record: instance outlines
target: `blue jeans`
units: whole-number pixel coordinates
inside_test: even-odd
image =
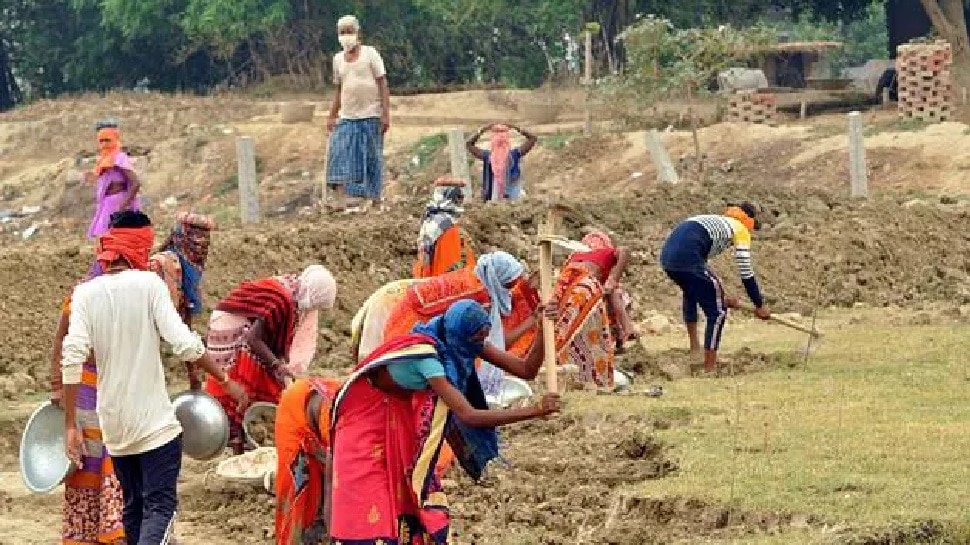
[[[177,491],[177,482],[181,466],[182,448],[182,439],[181,435],[174,440],[151,451],[135,455],[111,457],[116,475],[120,482],[124,497],[123,522],[128,545],[167,545],[174,537],[173,527],[178,504]]]

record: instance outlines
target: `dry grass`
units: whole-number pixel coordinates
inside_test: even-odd
[[[855,323],[831,314],[821,322],[828,336],[805,367],[723,379],[693,379],[667,384],[664,398],[575,398],[570,410],[642,413],[689,411],[690,423],[660,433],[675,449],[682,471],[671,477],[642,484],[635,492],[652,496],[675,495],[706,499],[746,510],[779,511],[818,515],[834,528],[772,536],[753,537],[751,543],[798,543],[830,540],[841,525],[854,533],[904,526],[915,521],[931,519],[965,528],[970,526],[970,513],[966,508],[970,470],[970,406],[967,402],[968,385],[966,325],[894,326],[881,312],[865,312]],[[741,321],[727,334],[725,352],[747,345],[755,351],[798,350],[805,340],[780,328]],[[942,542],[964,542],[953,536]]]

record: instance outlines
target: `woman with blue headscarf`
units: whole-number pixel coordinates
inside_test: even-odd
[[[498,456],[497,426],[550,415],[559,411],[559,397],[548,394],[535,406],[504,410],[488,410],[473,362],[484,353],[492,319],[482,305],[469,299],[453,303],[443,315],[416,326],[411,334],[388,341],[360,363],[344,384],[331,380],[299,380],[284,393],[277,412],[276,439],[278,454],[277,495],[277,543],[309,542],[329,535],[334,542],[371,544],[382,543],[447,543],[451,517],[434,465],[446,441],[454,451],[462,468],[475,480],[480,479],[487,463]],[[524,374],[534,363],[512,358],[498,362],[511,372]],[[303,490],[314,490],[315,494],[305,495]]]

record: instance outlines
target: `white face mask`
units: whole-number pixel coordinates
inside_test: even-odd
[[[344,51],[349,51],[358,45],[358,38],[357,34],[353,34],[349,35],[345,34],[338,36],[338,40]]]

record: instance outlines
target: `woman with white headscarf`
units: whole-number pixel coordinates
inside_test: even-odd
[[[216,307],[210,319],[207,343],[210,355],[217,364],[221,364],[229,377],[242,385],[252,402],[262,401],[276,403],[283,389],[296,377],[306,373],[315,353],[319,310],[333,308],[337,291],[337,284],[332,274],[323,265],[312,265],[299,274],[279,276],[241,284],[230,292]],[[242,431],[242,411],[225,392],[222,385],[210,378],[205,389],[220,401],[230,420],[230,445],[237,454],[246,447]]]

